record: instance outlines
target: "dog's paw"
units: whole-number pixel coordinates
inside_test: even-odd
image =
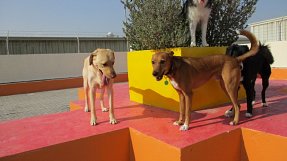
[[[238,29],[235,30],[236,34],[240,35],[238,34],[240,34],[240,30]]]
[[[96,122],[96,118],[91,118],[90,123],[91,126],[95,126],[97,123]]]
[[[86,112],[90,112],[89,108],[86,106],[85,105],[84,111]]]
[[[253,115],[252,114],[247,112],[246,114],[245,112],[245,117],[247,118],[251,118]]]
[[[224,116],[229,118],[234,116],[234,110],[233,109],[231,110],[227,110],[224,115],[226,115]]]
[[[209,47],[209,44],[208,43],[204,43],[203,42],[202,47]]]
[[[189,125],[185,124],[180,127],[180,131],[187,131],[189,129]]]
[[[191,42],[190,45],[190,47],[195,47],[196,45],[196,43],[195,42]]]
[[[262,107],[268,107],[268,104],[266,103],[262,103]]]
[[[178,126],[183,125],[183,121],[175,121],[173,124],[173,125]]]
[[[102,112],[108,112],[109,111],[108,108],[103,107],[102,110]]]
[[[111,118],[110,120],[110,124],[117,124],[117,120],[115,118]]]
[[[229,124],[232,126],[234,126],[238,124],[238,122],[237,122],[233,120],[233,122],[232,120]]]

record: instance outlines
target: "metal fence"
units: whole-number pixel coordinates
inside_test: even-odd
[[[18,37],[0,36],[0,55],[6,55],[29,54],[40,54],[63,53],[88,53],[93,51],[97,48],[109,48],[115,51],[120,52],[124,52],[129,50],[128,47],[126,38],[122,37]]]

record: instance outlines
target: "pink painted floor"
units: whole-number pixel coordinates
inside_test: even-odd
[[[241,103],[240,124],[236,126],[229,126],[230,119],[223,116],[224,112],[231,107],[224,105],[215,108],[193,112],[191,116],[190,130],[183,132],[178,130],[180,128],[171,124],[178,118],[178,113],[166,110],[143,105],[129,101],[128,87],[127,83],[114,84],[115,98],[115,113],[119,123],[115,125],[109,124],[108,113],[103,113],[97,108],[98,126],[90,126],[89,123],[90,114],[83,112],[83,110],[46,115],[10,121],[0,123],[0,157],[11,155],[56,144],[70,141],[94,135],[108,132],[124,128],[133,128],[145,134],[160,140],[178,148],[182,148],[230,130],[237,128],[243,127],[270,133],[287,137],[287,81],[278,81],[272,80],[267,91],[267,100],[270,107],[261,107],[261,100],[255,104],[254,117],[248,119],[244,117],[246,109],[246,103]],[[256,83],[257,100],[260,100],[261,84],[260,78]],[[76,101],[75,104],[83,105],[83,101]]]

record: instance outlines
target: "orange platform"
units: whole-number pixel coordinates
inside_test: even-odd
[[[73,78],[69,78],[57,79],[45,80],[31,81],[23,82],[7,83],[1,84],[0,82],[0,96],[13,95],[18,94],[29,93],[45,91],[71,88],[75,88],[82,87],[83,85],[83,81],[82,77],[77,77]],[[128,77],[127,73],[118,73],[116,79],[115,77],[114,82],[127,82],[128,78]]]
[[[270,78],[270,79],[277,80],[287,80],[287,68],[272,68],[272,72]]]
[[[134,103],[129,101],[128,87],[127,83],[114,84],[115,100],[115,113],[119,123],[115,125],[109,124],[108,113],[101,112],[98,102],[96,103],[97,107],[98,125],[93,127],[89,125],[90,114],[83,112],[83,100],[77,101],[71,103],[71,107],[82,110],[40,116],[17,120],[2,122],[0,124],[0,160],[11,161],[18,160],[25,161],[54,160],[69,161],[73,160],[98,161],[108,161],[112,160],[123,161],[208,161],[212,160],[229,161],[286,161],[287,137],[287,81],[278,81],[272,80],[267,91],[267,99],[270,107],[261,107],[260,102],[256,103],[254,111],[254,117],[249,119],[244,117],[246,110],[246,104],[242,103],[239,126],[229,126],[230,119],[223,116],[224,112],[231,107],[225,105],[211,109],[196,111],[192,112],[191,117],[190,129],[184,132],[180,131],[177,126],[172,125],[172,122],[176,120],[179,114],[175,112]],[[261,80],[256,82],[257,96],[259,98],[261,87]]]

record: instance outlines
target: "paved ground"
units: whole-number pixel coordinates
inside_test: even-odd
[[[19,119],[38,115],[55,113],[67,111],[69,110],[69,105],[70,101],[77,100],[77,88],[73,88],[71,89],[57,90],[51,91],[32,93],[26,94],[22,94],[7,96],[0,96],[0,121],[3,121],[15,119]]]

